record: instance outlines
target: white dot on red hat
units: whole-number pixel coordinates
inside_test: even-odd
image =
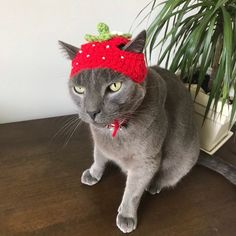
[[[124,56],[119,57],[122,59],[124,59]]]
[[[92,47],[95,47],[95,44],[92,44]]]
[[[89,55],[88,53],[86,56],[87,58],[91,56]]]
[[[105,60],[105,57],[103,55],[102,59]]]
[[[82,50],[79,50],[80,55],[82,52]]]
[[[110,48],[110,45],[107,45],[106,48]]]

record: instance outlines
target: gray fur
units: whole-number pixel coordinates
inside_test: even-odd
[[[128,51],[139,53],[142,53],[145,45],[146,33],[146,31],[144,30],[140,33],[139,33],[137,37],[133,40],[126,44],[123,48],[123,50]]]
[[[157,193],[163,188],[175,186],[183,176],[187,174],[197,161],[199,153],[198,135],[192,119],[192,101],[188,92],[182,83],[175,78],[167,76],[163,77],[161,68],[156,67],[148,68],[148,74],[144,84],[137,84],[133,82],[128,78],[108,69],[103,69],[87,70],[82,72],[70,81],[69,85],[72,98],[78,106],[80,118],[90,124],[95,146],[94,153],[94,162],[90,168],[83,173],[81,180],[83,184],[92,185],[98,182],[101,178],[107,162],[112,161],[119,165],[127,176],[126,186],[122,201],[120,205],[117,217],[117,226],[125,233],[130,232],[136,228],[137,222],[137,210],[142,194],[146,188],[153,194]],[[111,131],[105,126],[118,117],[124,117],[129,119],[128,127],[118,131],[116,138],[111,138]],[[117,80],[124,82],[121,91],[116,94],[111,94],[107,93],[106,89],[108,85]],[[87,88],[85,95],[78,95],[73,92],[73,88],[77,83]],[[102,111],[96,117],[94,121],[86,112],[98,109]]]
[[[62,49],[66,54],[67,58],[71,60],[74,58],[76,54],[79,50],[80,49],[76,47],[71,45],[59,40],[58,42]]]
[[[107,162],[111,161],[117,164],[127,176],[125,191],[120,205],[118,209],[118,213],[116,221],[117,225],[122,232],[128,233],[134,230],[137,225],[137,211],[141,197],[146,188],[152,194],[156,194],[164,188],[173,187],[188,173],[198,160],[199,150],[199,143],[197,130],[193,121],[193,107],[192,100],[189,93],[183,84],[173,74],[166,70],[156,66],[148,68],[147,76],[144,83],[140,84],[135,83],[129,78],[116,72],[106,68],[102,69],[84,70],[69,81],[69,89],[71,96],[78,108],[79,117],[88,124],[89,122],[94,142],[94,161],[91,167],[83,172],[81,179],[82,183],[90,186],[96,184],[102,177]],[[146,32],[143,32],[127,46],[122,49],[137,52],[141,52],[145,43]],[[117,136],[112,138],[111,131],[106,127],[116,119],[122,119],[124,118],[128,119],[128,127],[118,131]],[[122,82],[122,86],[119,92],[112,93],[108,90],[108,86],[117,81]],[[70,58],[76,53],[77,48],[66,45],[64,47]],[[80,85],[86,88],[85,94],[80,95],[75,93],[74,87]]]
[[[233,184],[236,185],[236,170],[235,166],[232,165],[219,158],[209,156],[205,154],[201,154],[203,155],[200,155],[197,163],[208,168],[217,172],[222,175],[227,179]]]
[[[78,75],[71,79],[69,83],[69,88],[72,98],[77,105],[80,118],[84,121],[90,124],[90,126],[94,141],[94,162],[90,168],[84,171],[81,178],[82,183],[88,185],[94,185],[101,179],[107,162],[112,161],[119,165],[127,177],[126,185],[124,193],[118,212],[116,223],[120,230],[125,233],[129,233],[135,229],[137,225],[137,211],[142,194],[146,189],[153,194],[158,193],[161,189],[175,186],[191,169],[197,161],[199,153],[199,147],[197,131],[193,121],[193,110],[192,101],[189,93],[182,83],[169,72],[158,67],[149,67],[145,82],[141,84],[134,83],[131,79],[127,77],[109,69],[97,69],[81,71]],[[111,132],[106,126],[112,123],[116,118],[120,119],[125,118],[129,120],[128,127],[118,131],[116,138],[111,138]],[[146,34],[143,32],[123,50],[132,50],[140,53],[144,46]],[[107,90],[108,86],[117,81],[122,82],[122,86],[119,92],[113,94]],[[81,95],[75,93],[74,88],[77,84],[86,87],[85,93]],[[92,117],[90,112],[96,112],[96,116]],[[71,47],[69,47],[69,55],[71,58]],[[68,51],[68,45],[64,48]]]

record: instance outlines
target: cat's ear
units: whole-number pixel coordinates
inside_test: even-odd
[[[66,53],[67,58],[71,60],[75,57],[77,53],[80,49],[76,47],[61,41],[58,41],[59,45],[60,45],[62,50]]]
[[[144,29],[143,31],[139,33],[136,37],[123,47],[122,49],[126,51],[134,52],[138,53],[142,53],[145,46],[146,40],[146,32]]]

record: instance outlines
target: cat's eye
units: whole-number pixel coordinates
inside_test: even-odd
[[[120,82],[116,82],[112,84],[109,86],[110,91],[115,92],[119,91],[122,85],[122,83]]]
[[[86,89],[82,86],[75,86],[74,89],[75,92],[79,94],[84,94],[85,90]]]

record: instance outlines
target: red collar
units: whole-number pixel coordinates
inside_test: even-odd
[[[121,130],[123,128],[127,128],[128,120],[126,119],[124,119],[120,121],[116,119],[109,125],[107,125],[107,128],[111,129],[112,131],[113,129],[112,134],[113,139],[116,135],[119,129]]]

